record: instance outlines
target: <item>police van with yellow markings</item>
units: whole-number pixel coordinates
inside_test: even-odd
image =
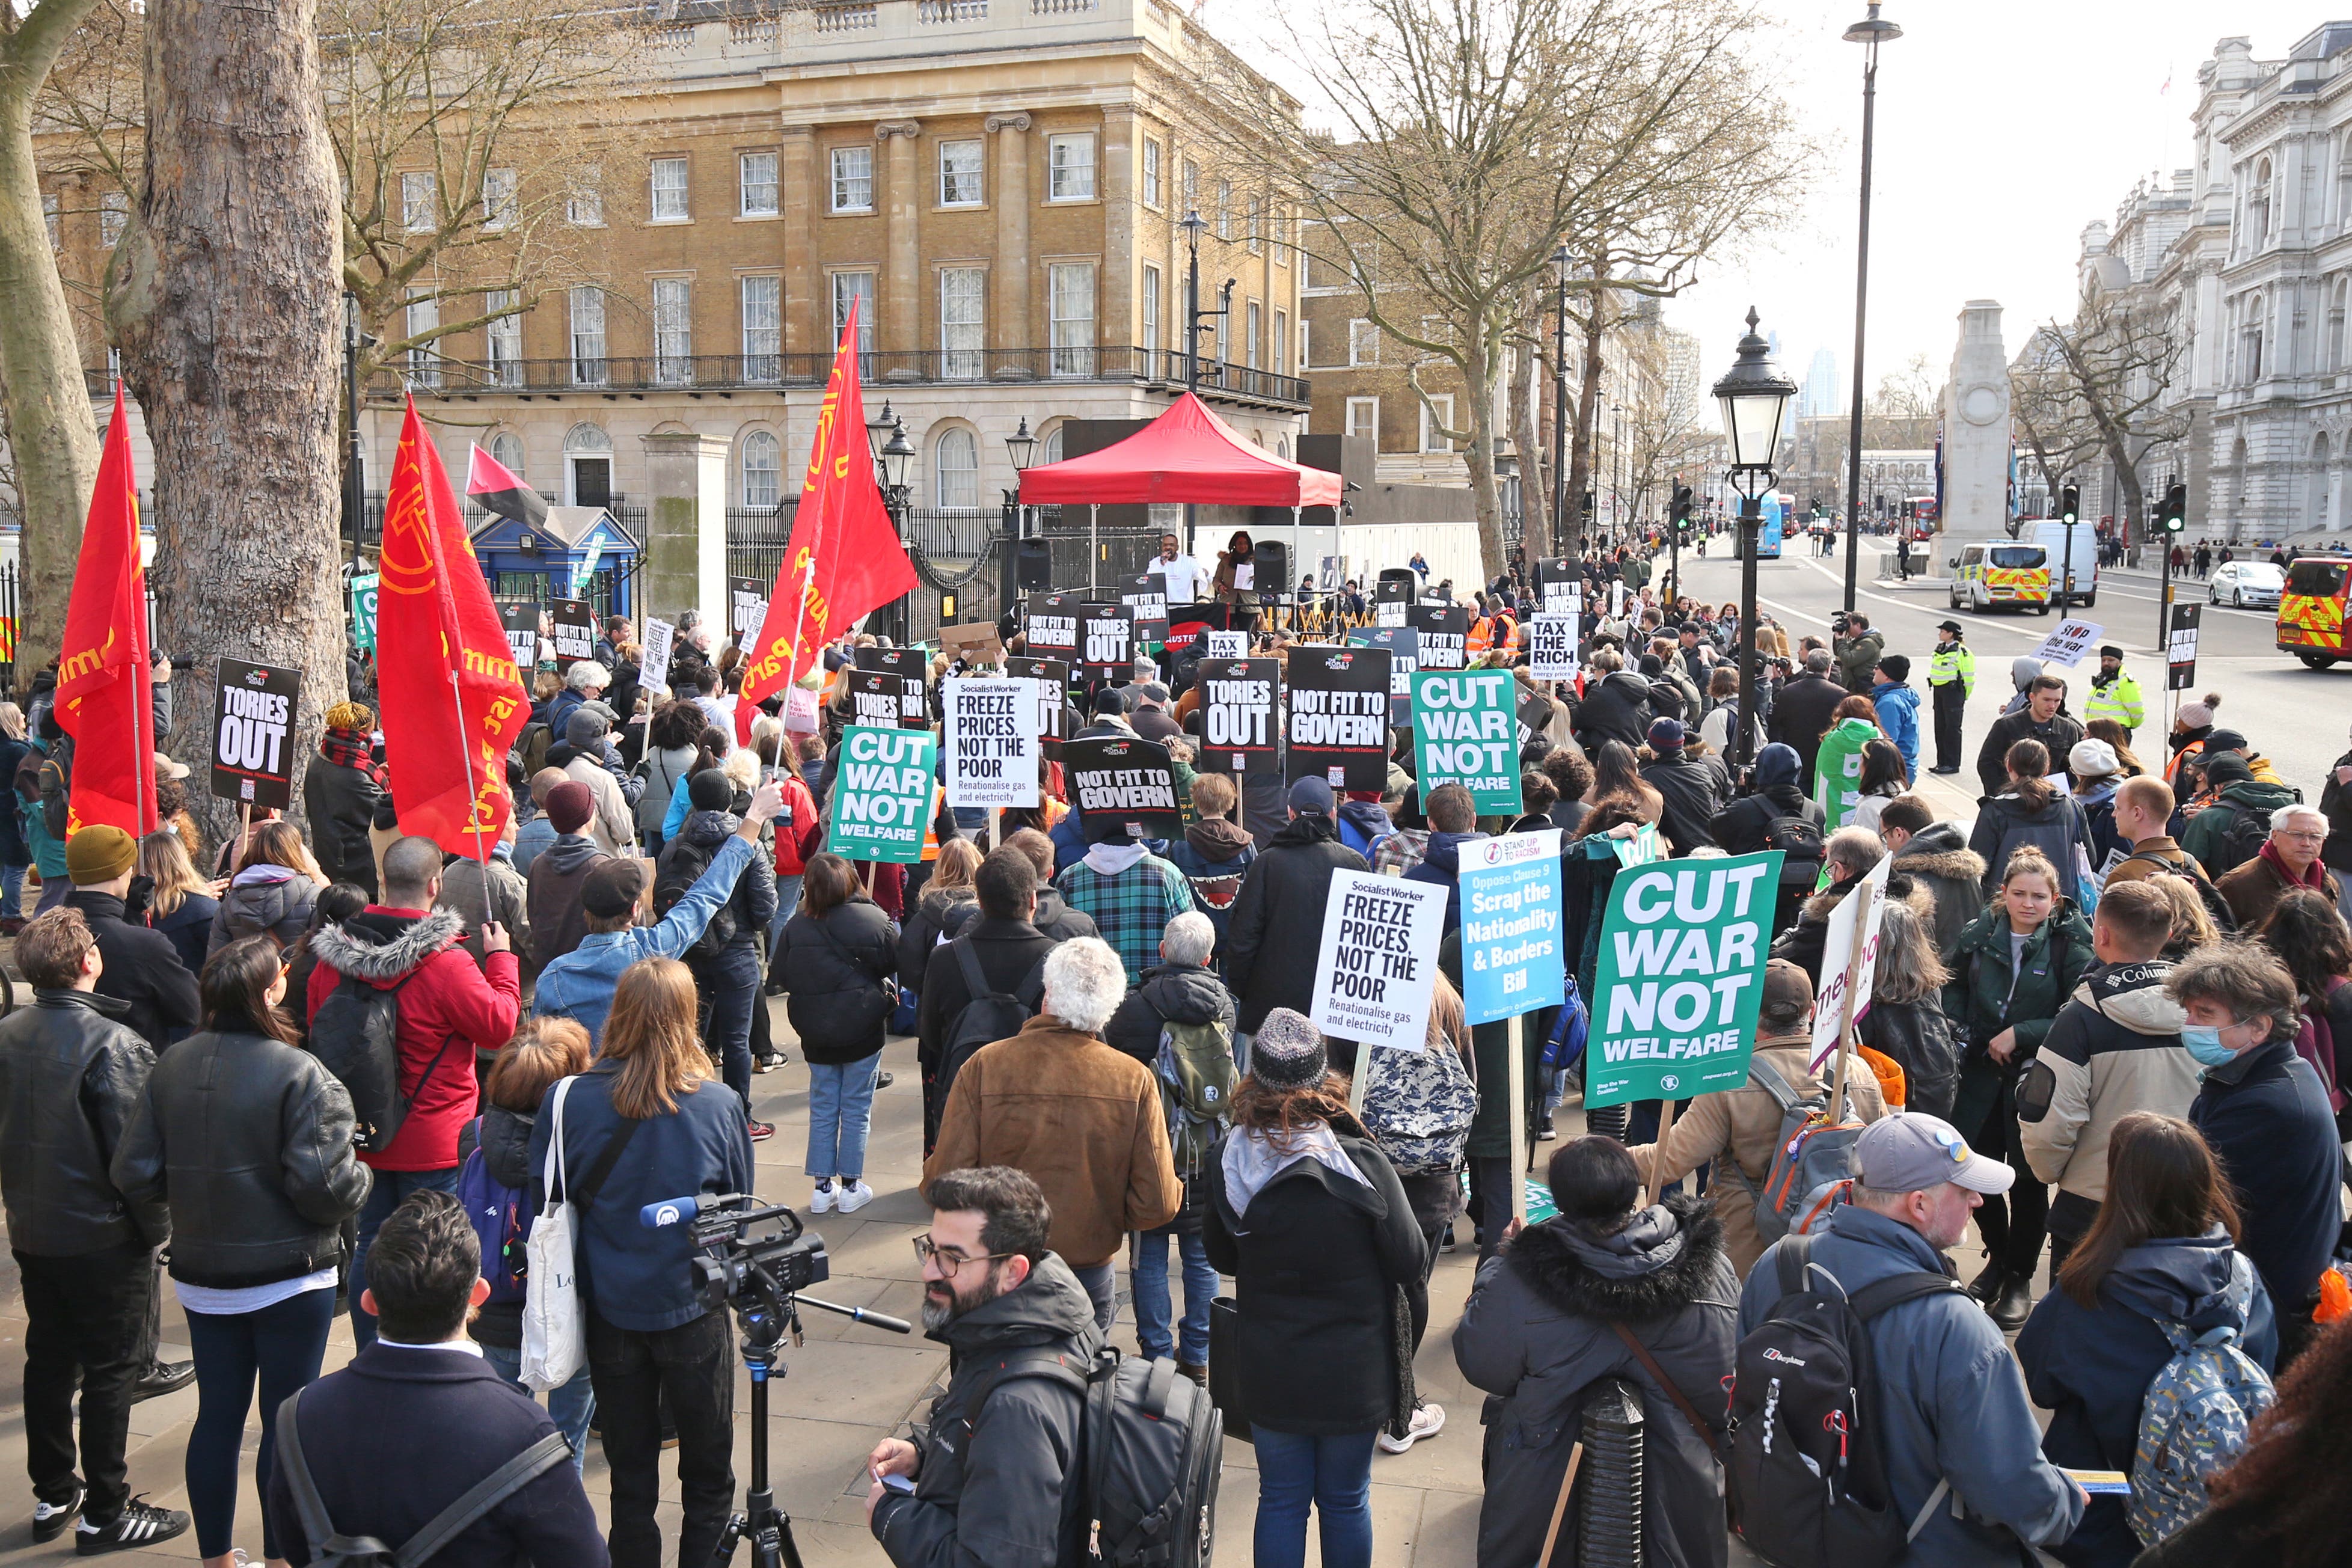
[[[2045,616],[2051,608],[2052,584],[2047,550],[2042,545],[1996,541],[1969,543],[1947,561],[1955,576],[1948,597],[1951,608],[1979,611],[2008,607],[2029,607]]]

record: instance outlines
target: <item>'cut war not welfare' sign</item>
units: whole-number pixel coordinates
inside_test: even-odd
[[[1517,699],[1515,679],[1507,669],[1476,671],[1419,671],[1412,679],[1412,700],[1417,772],[1424,800],[1441,783],[1458,783],[1470,792],[1477,816],[1517,814],[1521,801],[1515,714]]]
[[[929,731],[855,724],[844,731],[826,848],[848,859],[907,864],[919,861],[932,805],[937,742]]]
[[[1728,858],[1659,861],[1621,870],[1611,886],[1602,931],[1586,1063],[1586,1105],[1599,1107],[1648,1099],[1680,1099],[1741,1087],[1748,1075],[1761,998],[1761,984],[1782,855],[1768,851]]]

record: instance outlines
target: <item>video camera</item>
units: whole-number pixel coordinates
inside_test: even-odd
[[[787,1313],[798,1299],[861,1321],[900,1332],[909,1332],[912,1325],[887,1315],[800,1297],[801,1291],[829,1279],[829,1261],[822,1236],[806,1229],[796,1211],[784,1205],[763,1205],[751,1194],[703,1194],[646,1204],[639,1212],[642,1225],[656,1230],[682,1224],[688,1226],[698,1298],[711,1310],[731,1306],[743,1312],[767,1309]]]

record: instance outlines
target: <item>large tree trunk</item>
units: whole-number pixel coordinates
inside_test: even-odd
[[[109,311],[155,449],[158,541],[155,574],[162,647],[200,660],[180,679],[171,751],[202,773],[209,756],[216,653],[303,671],[294,741],[298,759],[317,742],[322,710],[345,696],[337,538],[338,473],[334,443],[340,249],[337,177],[321,117],[313,0],[230,5],[213,0],[158,0],[149,14],[145,68],[148,133],[145,186],[110,281]],[[208,803],[216,833],[235,820],[226,802]]]
[[[1588,524],[1583,498],[1591,491],[1597,437],[1596,429],[1603,362],[1602,351],[1606,327],[1601,296],[1596,292],[1591,301],[1591,310],[1580,335],[1582,351],[1571,439],[1571,452],[1568,500],[1570,515],[1576,521],[1568,529],[1579,551],[1591,542],[1587,532],[1597,529],[1597,512]]]
[[[34,157],[32,119],[37,97],[66,41],[96,6],[95,0],[38,0],[0,47],[0,395],[5,397],[23,521],[16,664],[19,688],[58,650],[79,546],[100,459],[96,428],[71,314],[50,246]]]
[[[1481,548],[1483,576],[1477,586],[1481,592],[1507,569],[1502,524],[1502,509],[1495,459],[1494,399],[1496,389],[1496,361],[1484,331],[1471,336],[1466,355],[1465,388],[1469,400],[1469,442],[1466,456]]]
[[[1523,522],[1523,541],[1532,573],[1533,561],[1551,554],[1550,475],[1549,450],[1541,426],[1543,357],[1531,347],[1519,350],[1519,373],[1514,375],[1512,405],[1515,440],[1519,451]],[[1529,331],[1541,330],[1539,316]]]

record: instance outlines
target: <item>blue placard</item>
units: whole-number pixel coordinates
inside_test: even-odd
[[[1561,1004],[1564,999],[1562,931],[1563,898],[1558,829],[1471,841],[1460,846],[1461,949],[1465,1009],[1470,1024],[1485,1024]]]

